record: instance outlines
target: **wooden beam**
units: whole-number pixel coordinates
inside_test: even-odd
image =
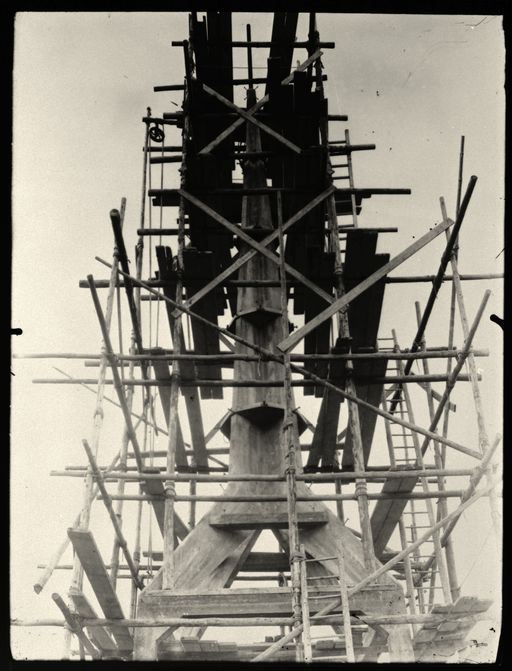
[[[93,536],[89,530],[70,528],[68,534],[74,549],[87,576],[102,610],[107,618],[116,619],[123,619],[124,615],[119,601],[110,581],[106,568]],[[133,647],[133,639],[128,628],[123,626],[112,625],[110,629],[118,647],[123,651],[130,651]]]
[[[325,309],[309,322],[286,338],[282,342],[277,345],[283,352],[291,350],[308,334],[324,321],[345,307],[355,298],[372,286],[395,268],[403,263],[426,245],[437,237],[453,224],[453,220],[446,220],[432,228],[423,236],[416,241],[363,281],[342,297],[334,301]]]

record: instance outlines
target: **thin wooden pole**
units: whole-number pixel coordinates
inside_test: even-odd
[[[88,278],[91,294],[105,342],[106,355],[110,364],[112,372],[114,384],[125,422],[139,470],[143,470],[143,464],[141,456],[141,451],[131,419],[131,414],[127,404],[121,379],[118,372],[117,363],[112,347],[105,319],[94,284],[93,276],[89,274]]]
[[[489,444],[489,439],[487,431],[483,406],[480,390],[478,383],[478,375],[474,356],[468,355],[468,364],[472,386],[473,397],[476,411],[480,446],[480,450],[482,454],[488,450]],[[458,272],[458,266],[456,256],[452,255],[450,259],[459,312],[464,338],[467,340],[469,336],[469,327],[463,294]],[[498,503],[494,496],[491,496],[489,500],[491,511],[491,515],[497,544],[499,545],[501,541],[501,526]],[[444,199],[440,198],[443,219],[446,219],[446,209]]]
[[[407,350],[401,350],[397,352],[355,352],[339,354],[291,354],[291,361],[308,361],[312,359],[330,361],[357,360],[406,360],[411,359],[415,360],[428,359],[457,359],[461,351],[450,345],[446,348],[436,349],[428,348],[412,353]],[[115,354],[117,360],[125,362],[146,360],[155,361],[190,361],[220,363],[231,363],[237,361],[260,361],[261,357],[255,355],[223,353],[205,355],[192,352],[181,354],[176,354],[171,350],[162,355],[142,354]],[[13,358],[24,359],[55,359],[69,359],[92,360],[91,366],[100,364],[101,354],[81,353],[32,353],[34,354],[13,355]],[[476,357],[489,357],[489,350],[480,348],[471,350],[472,355]]]
[[[422,492],[371,492],[366,494],[367,500],[422,500],[444,498],[460,498],[465,491],[461,489],[453,490]],[[286,496],[278,495],[262,495],[176,495],[173,501],[178,502],[198,501],[203,502],[258,502],[263,501],[282,502],[287,501]],[[359,500],[360,494],[356,489],[356,493],[311,495],[305,496],[297,496],[296,501],[355,501]],[[161,500],[162,496],[149,495],[125,494],[121,497],[125,500],[139,501],[156,501]],[[115,494],[109,497],[113,500],[117,500],[120,496]],[[404,474],[408,479],[410,474]]]
[[[343,617],[343,625],[344,631],[347,662],[352,663],[356,661],[355,656],[350,617],[350,612],[345,568],[344,551],[342,543],[338,543],[338,568],[342,609]]]
[[[452,601],[454,601],[458,598],[459,594],[454,551],[452,539],[450,537],[445,547],[446,570]],[[438,443],[434,440],[434,457],[435,463],[438,468],[444,468],[445,456],[441,451]],[[427,397],[430,419],[432,421],[434,417],[435,413],[434,405],[429,383],[427,383],[428,391]],[[437,504],[439,516],[443,517],[448,514],[447,499],[440,499]],[[448,407],[445,407],[443,428],[443,435],[446,436],[448,427],[447,416],[449,413]],[[445,489],[445,481],[443,476],[438,476],[438,487],[441,491]],[[421,318],[421,311],[419,302],[415,302],[418,325]],[[429,367],[427,359],[422,361],[425,374],[429,374]],[[421,347],[423,351],[426,347],[425,337],[423,336],[421,342]],[[451,375],[451,360],[449,360],[448,375]],[[444,569],[443,565],[438,563],[439,570],[444,573]],[[451,327],[450,332],[451,337],[453,340],[453,330]],[[443,575],[440,576],[443,586]]]
[[[470,350],[472,342],[491,293],[490,290],[486,290],[471,327],[468,332],[464,342],[463,353],[459,358],[446,384],[445,390],[436,410],[434,417],[431,422],[429,431],[434,432],[441,417],[445,406],[449,399],[450,394],[457,380],[459,373],[463,367]],[[428,435],[423,442],[421,449],[422,454],[424,454],[431,439]],[[434,440],[439,440],[439,437],[434,437]]]
[[[300,561],[300,568],[301,590],[301,604],[303,628],[302,636],[302,640],[304,651],[304,662],[308,663],[312,663],[312,646],[311,639],[310,616],[308,596],[307,573],[307,566],[305,561]],[[300,546],[300,553],[305,559],[305,547],[302,543]]]
[[[61,597],[56,593],[51,595],[54,602],[63,614],[67,626],[66,630],[76,635],[80,643],[86,651],[90,654],[93,659],[100,659],[101,656],[99,652],[83,631],[80,623],[80,619],[73,613],[69,609]]]
[[[144,585],[138,576],[138,570],[134,563],[123,534],[116,514],[112,504],[112,500],[107,491],[105,485],[101,472],[98,468],[91,448],[86,440],[81,440],[85,450],[101,494],[102,499],[109,514],[119,546],[122,550],[131,574],[133,580],[139,589],[143,589]]]
[[[105,387],[106,373],[108,365],[107,352],[104,340],[101,347],[101,358],[97,384],[96,403],[93,419],[92,444],[93,456],[97,458],[103,421],[103,402]],[[105,331],[109,333],[111,325],[116,286],[119,280],[117,271],[119,263],[119,251],[116,245],[113,252],[113,260],[109,283],[105,316]],[[82,510],[79,524],[80,528],[87,529],[89,525],[91,507],[94,499],[92,495],[93,485],[92,473],[89,471],[86,477],[84,485]],[[76,554],[74,560],[74,567],[71,578],[70,589],[82,590],[83,582],[83,568]],[[120,224],[122,227],[126,204],[126,199],[122,197],[120,212]],[[65,647],[69,654],[71,638],[68,630],[65,635]]]
[[[46,568],[33,586],[34,591],[38,594],[42,591],[58,564],[62,556],[71,542],[67,534],[65,539],[59,547],[48,563]],[[106,470],[108,471],[115,468],[120,458],[120,454],[119,452]],[[81,511],[71,525],[71,528],[76,528],[79,526],[81,517]],[[91,497],[95,498],[99,490],[98,486],[96,484],[91,491]],[[87,471],[80,476],[82,477],[87,476]]]
[[[349,181],[349,185],[351,189],[355,188],[353,173],[352,160],[352,156],[350,151],[348,151],[346,156],[348,172]],[[354,228],[358,228],[357,211],[357,205],[355,195],[353,192],[350,197],[351,201],[352,221]],[[346,147],[350,146],[350,137],[349,130],[345,128],[345,137]]]
[[[231,379],[219,380],[197,379],[186,379],[181,382],[181,387],[194,388],[205,386],[221,388],[266,387],[273,388],[282,386],[282,380],[265,380],[255,379],[235,380]],[[378,385],[391,383],[410,384],[421,384],[433,382],[447,382],[449,378],[443,374],[433,374],[428,376],[422,375],[365,376],[361,375],[354,376],[355,381],[369,384]],[[133,380],[124,378],[120,381],[124,387],[172,387],[172,380]],[[31,381],[35,384],[95,384],[95,379],[74,378],[69,380],[40,378],[36,378]],[[302,387],[306,388],[317,386],[315,382],[310,380],[292,380],[291,387]],[[470,381],[469,376],[463,374],[458,377],[458,382]],[[114,384],[113,380],[105,380],[106,385]]]
[[[136,628],[169,627],[195,626],[202,627],[213,627],[286,626],[291,625],[292,619],[283,617],[241,617],[231,618],[227,617],[195,618],[177,618],[161,617],[159,618],[122,619],[100,618],[80,618],[80,623],[84,626],[122,626]],[[390,626],[413,623],[435,625],[455,621],[461,624],[474,624],[476,615],[460,616],[456,613],[451,615],[447,613],[440,615],[435,614],[401,615],[361,615],[354,618],[354,626],[361,625],[362,621],[371,626]],[[66,621],[47,618],[35,620],[11,620],[12,626],[31,627],[66,627]],[[314,624],[340,626],[340,618],[339,614],[321,616],[316,613]],[[300,634],[292,630],[293,635],[284,642],[278,641],[281,647]],[[334,608],[341,604],[340,600]]]
[[[315,483],[324,483],[338,480],[351,482],[358,478],[364,478],[370,481],[384,482],[389,479],[400,479],[414,477],[460,476],[471,475],[474,470],[469,468],[447,469],[426,468],[420,469],[416,467],[406,468],[399,468],[392,466],[393,470],[389,470],[388,466],[377,467],[373,466],[371,470],[327,473],[296,474],[296,480]],[[160,472],[156,473],[115,471],[111,467],[101,468],[104,479],[112,480],[121,479],[137,482],[141,480],[147,481],[154,480],[172,480],[176,482],[188,482],[192,481],[206,483],[253,482],[284,482],[286,477],[276,474],[240,474],[222,473],[216,474]],[[49,475],[83,478],[87,472],[85,467],[79,467],[72,470],[56,471],[51,471]],[[162,453],[158,452],[157,456]]]
[[[298,522],[296,502],[296,451],[294,429],[294,420],[292,412],[293,401],[292,396],[290,358],[286,353],[283,358],[284,374],[285,413],[282,428],[283,449],[285,457],[286,498],[287,502],[290,562],[291,578],[293,622],[294,626],[302,625],[303,615],[301,604],[301,559],[305,558],[300,551]],[[278,234],[280,258],[280,275],[281,285],[280,296],[283,336],[289,332],[287,291],[285,279],[286,274],[285,265],[285,254],[283,230],[281,193],[277,192],[276,196],[277,202]],[[297,638],[295,650],[297,663],[304,661],[304,647],[302,642]]]
[[[116,535],[114,539],[111,558],[111,571],[110,575],[113,586],[115,590],[119,563],[119,551],[121,548]],[[120,470],[127,470],[127,457],[129,441],[130,439],[126,426],[124,426],[120,453]],[[135,387],[128,387],[126,394],[126,400],[129,411],[132,412]],[[115,512],[120,528],[122,525],[122,516],[123,504],[121,499],[116,503]],[[123,495],[125,491],[125,481],[119,479],[117,489],[117,495]],[[133,381],[135,367],[134,362],[130,362],[129,371],[129,380]],[[132,337],[130,351],[133,352],[136,344],[133,332]]]
[[[415,431],[477,459],[481,459],[481,454],[454,441],[447,439],[421,427],[412,424],[380,409],[376,406],[348,393],[335,385],[300,366],[290,363],[291,372],[296,372],[320,385],[332,390],[337,394],[348,400],[352,401],[378,415],[383,417],[387,417],[390,421]],[[238,342],[263,355],[270,360],[283,364],[283,354],[279,355],[256,344],[210,321],[182,305],[178,308],[198,321],[207,325],[227,337]],[[152,289],[142,281],[128,275],[133,281],[138,282],[141,286],[175,307],[179,307],[177,303],[163,294]],[[94,258],[104,266],[111,267],[109,263],[98,257]],[[125,276],[125,272],[118,268],[118,273]]]

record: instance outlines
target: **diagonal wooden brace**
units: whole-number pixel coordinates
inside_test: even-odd
[[[301,149],[296,145],[277,132],[254,117],[254,115],[239,107],[230,101],[213,89],[203,83],[202,89],[207,93],[240,115],[242,119],[253,124],[261,130],[275,139],[297,154],[301,154]]]
[[[235,259],[228,267],[192,296],[185,304],[189,308],[201,299],[240,268],[259,252],[253,249]],[[290,228],[335,191],[335,187],[331,186],[320,194],[297,212],[283,225],[282,230],[285,234]],[[277,229],[259,243],[263,246],[267,246],[279,237]]]
[[[239,118],[199,152],[200,155],[204,155],[209,153],[225,140],[231,134],[244,123],[244,119]],[[281,81],[281,85],[286,85],[292,81],[295,72],[301,72],[305,70],[315,61],[322,56],[322,50],[317,50],[305,61],[301,64],[289,75]],[[269,95],[267,94],[256,103],[246,114],[252,115],[262,107],[269,101]]]
[[[213,219],[222,225],[245,242],[277,265],[281,265],[279,257],[262,244],[256,241],[248,234],[243,229],[239,228],[227,220],[214,210],[191,194],[180,188],[178,193],[184,198],[200,209]],[[286,272],[292,276],[328,303],[332,303],[334,298],[315,284],[309,280],[301,273],[285,262]]]
[[[384,277],[390,272],[408,259],[451,226],[454,222],[449,219],[437,225],[375,272],[343,296],[331,302],[331,304],[302,327],[279,343],[278,346],[283,352],[287,352],[294,348],[301,340],[319,325],[336,313],[344,308],[353,300]]]

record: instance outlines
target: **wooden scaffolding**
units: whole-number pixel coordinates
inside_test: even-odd
[[[458,238],[477,178],[471,177],[464,192],[461,160],[458,204],[452,220],[442,202],[441,221],[393,258],[377,251],[378,236],[398,229],[359,227],[362,200],[375,196],[410,194],[407,188],[356,188],[352,161],[354,152],[374,150],[375,145],[352,143],[347,129],[342,140],[330,141],[330,126],[348,118],[330,114],[324,89],[323,52],[335,46],[320,40],[315,14],[310,14],[307,40],[296,40],[298,13],[275,13],[269,42],[253,41],[249,25],[246,41],[233,41],[230,13],[209,12],[202,19],[191,13],[189,39],[171,44],[184,52],[184,83],[155,87],[155,91],[184,91],[181,111],[144,116],[143,193],[135,263],[130,264],[123,226],[125,203],[111,212],[114,252],[107,281],[89,276],[79,284],[91,293],[103,338],[100,354],[36,354],[32,357],[77,358],[98,369],[96,377],[35,381],[93,385],[96,398],[92,439],[82,441],[88,464],[52,472],[55,476],[77,477],[85,482],[83,506],[34,588],[40,594],[56,568],[72,571],[68,600],[52,595],[64,618],[44,621],[50,626],[65,626],[68,643],[75,634],[82,658],[157,660],[215,660],[376,661],[386,652],[390,661],[433,661],[454,654],[491,602],[459,594],[451,533],[461,514],[482,496],[487,497],[498,538],[500,533],[496,459],[500,438],[488,439],[475,359],[489,353],[472,344],[490,292],[486,291],[473,321],[466,312],[462,290],[463,279],[491,279],[499,275],[461,276],[457,265]],[[397,332],[379,339],[381,311],[388,283],[429,282],[432,288],[426,305],[417,307],[418,329],[410,348],[400,346]],[[450,395],[457,380],[471,383],[479,430],[478,444],[472,448],[448,438]],[[114,387],[125,424],[119,454],[105,467],[99,449],[107,384]],[[447,347],[426,347],[425,332],[440,285],[447,280],[453,288]],[[436,238],[446,236],[446,245],[434,275],[400,277],[389,274]],[[91,506],[99,498],[106,507],[114,533],[110,562],[103,558],[90,527]],[[128,354],[112,342],[111,323],[125,291],[131,327]],[[147,309],[165,305],[170,337],[167,349],[146,336]],[[201,403],[224,398],[224,388],[233,388],[231,407],[207,433],[204,426]],[[141,524],[145,507],[152,509],[162,540],[162,551],[142,543]],[[317,424],[312,426],[294,403],[296,387],[321,400]],[[368,466],[379,417],[383,418],[389,463]],[[430,421],[426,429],[416,422],[410,388],[422,387]],[[151,173],[170,163],[177,164],[179,187],[169,188]],[[357,501],[360,533],[345,525],[343,501]],[[255,551],[258,536],[268,528],[277,540],[279,552]],[[254,77],[253,53],[257,49],[268,49],[266,77]],[[446,461],[452,450],[474,458],[474,468],[450,468]],[[234,78],[234,49],[247,51],[247,77]],[[177,227],[153,225],[162,208],[177,209]],[[240,635],[241,627],[278,631],[255,643]],[[148,428],[166,437],[167,449],[158,451],[147,440]],[[169,126],[181,128],[182,144],[166,145],[164,137]],[[460,349],[454,346],[454,320],[458,311],[465,339]],[[118,591],[121,577],[131,581],[130,603],[124,605]],[[232,642],[204,636],[217,628],[232,628]],[[430,373],[429,361],[446,359],[446,373]],[[229,447],[209,447],[219,431],[230,440]],[[85,593],[88,582],[103,613],[99,616]],[[465,476],[466,489],[449,489],[450,478]],[[246,88],[246,106],[234,103],[237,86]],[[221,494],[199,493],[214,483],[226,484]],[[232,587],[243,579],[275,586]],[[73,564],[60,563],[68,545],[73,547]],[[187,416],[191,444],[186,442],[180,422]],[[188,523],[178,515],[177,506],[189,504]],[[157,396],[167,427],[157,426]],[[338,431],[344,402],[348,412],[347,426]],[[213,504],[197,521],[197,503]],[[290,320],[290,310],[304,322],[298,329]],[[135,406],[137,386],[142,388],[142,408]],[[123,502],[134,502],[136,512],[128,515]],[[300,441],[305,430],[312,430],[311,442]],[[435,382],[445,384],[441,394],[431,387]],[[232,177],[240,165],[244,179]],[[459,504],[449,512],[449,498]],[[144,576],[144,561],[153,569]],[[304,54],[295,67],[292,57]]]

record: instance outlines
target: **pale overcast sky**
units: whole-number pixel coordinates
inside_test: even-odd
[[[89,273],[104,279],[109,272],[94,260],[95,255],[110,259],[113,243],[108,213],[126,195],[125,241],[132,259],[140,215],[143,126],[141,119],[149,105],[155,116],[181,107],[181,92],[153,93],[152,86],[183,81],[182,52],[169,44],[187,36],[188,15],[184,13],[30,13],[18,14],[16,23],[14,97],[13,323],[25,332],[13,345],[15,352],[98,352],[101,339],[89,292],[78,288],[78,281]],[[504,173],[504,41],[500,17],[319,14],[318,25],[322,41],[336,41],[337,49],[325,52],[326,89],[332,114],[349,114],[349,124],[332,124],[331,139],[341,139],[346,126],[354,143],[376,143],[376,151],[354,155],[356,187],[411,187],[412,196],[376,196],[364,202],[360,226],[398,226],[399,233],[379,236],[379,251],[396,254],[440,220],[439,196],[445,196],[450,217],[454,216],[460,137],[466,135],[465,184],[472,173],[479,178],[461,233],[460,270],[464,273],[501,272],[502,262]],[[78,362],[18,361],[13,362],[11,477],[12,481],[12,616],[25,619],[60,616],[50,597],[53,590],[65,595],[70,572],[58,571],[39,597],[31,590],[41,564],[49,559],[81,507],[81,481],[48,477],[49,470],[86,462],[80,440],[91,435],[95,396],[80,387],[31,385],[33,377],[59,377],[52,364],[77,377],[94,377],[96,371]],[[488,504],[483,500],[462,518],[455,533],[459,577],[465,594],[500,596],[492,563],[497,551],[489,534]],[[471,321],[487,287],[494,291],[474,345],[491,349],[491,357],[477,360],[483,373],[482,390],[491,440],[501,428],[502,331],[488,320],[489,313],[503,314],[501,281],[464,283],[468,315]],[[388,336],[395,327],[402,347],[410,347],[415,328],[414,300],[425,304],[429,285],[387,285],[380,335]],[[13,637],[13,654],[30,658],[58,658],[62,645],[62,630],[17,630]],[[469,384],[461,383],[452,396],[460,410],[452,420],[452,439],[476,447],[477,430]],[[393,273],[397,275],[436,273],[444,244],[440,238]],[[446,345],[450,288],[443,286],[426,335],[428,345]],[[107,406],[99,460],[106,465],[120,446],[121,426],[117,409]],[[235,14],[233,39],[245,39],[245,25],[251,22],[253,39],[270,39],[271,14]],[[99,505],[93,516],[94,531],[101,550],[109,557],[112,534],[104,511]],[[229,389],[224,401],[202,402],[206,431],[215,423],[229,404]],[[297,405],[315,422],[319,400],[297,396]],[[475,465],[457,452],[449,455],[448,466]],[[176,185],[176,165],[168,166],[164,173],[164,186]],[[178,144],[181,131],[167,126],[166,144]],[[302,16],[297,33],[298,39],[307,39],[307,16]],[[174,224],[176,209],[163,211],[163,226]],[[383,463],[384,448],[382,439],[375,449],[375,463]],[[468,658],[484,660],[487,650],[465,651]],[[161,328],[160,345],[169,346],[168,330]],[[254,65],[264,67],[266,54],[260,49]],[[351,526],[357,527],[357,511],[348,507]],[[240,51],[234,64],[245,67],[245,53]],[[415,419],[423,425],[428,421],[423,408]],[[135,503],[126,503],[128,519],[135,514]],[[160,171],[153,170],[153,186],[160,184]],[[462,345],[461,329],[457,323],[456,344]],[[153,525],[155,548],[162,543]],[[420,389],[417,402],[427,405]]]

